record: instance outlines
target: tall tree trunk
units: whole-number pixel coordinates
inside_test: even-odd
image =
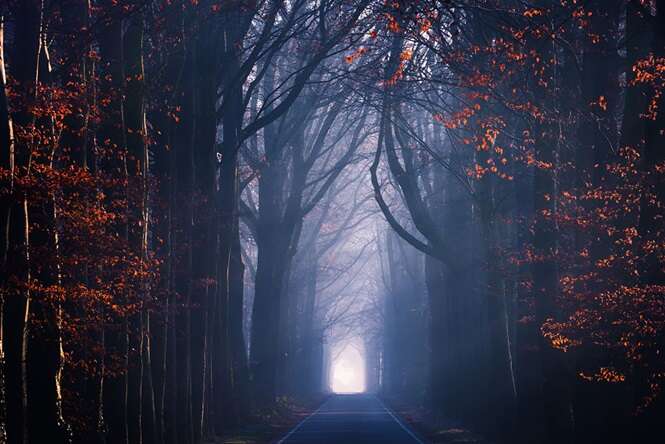
[[[283,200],[284,183],[286,171],[283,146],[276,146],[279,140],[276,122],[264,127],[264,143],[266,163],[259,178],[259,215],[257,223],[257,263],[251,332],[250,361],[253,394],[252,398],[258,407],[264,407],[274,402],[276,394],[277,372],[280,356],[279,330],[282,305],[283,283],[286,271],[285,261],[289,242],[280,228]],[[272,91],[275,80],[275,67],[269,67],[264,80],[264,89],[268,94]]]
[[[99,163],[100,172],[127,177],[127,168],[123,92],[125,81],[123,50],[124,44],[123,19],[114,15],[121,9],[111,0],[106,0],[101,4],[108,15],[99,39],[100,57],[100,112],[102,121],[96,137],[100,141],[102,153]],[[113,321],[104,330],[105,364],[105,374],[102,383],[103,412],[106,427],[104,440],[108,443],[129,444],[128,414],[127,410],[128,328],[126,316],[105,313]],[[125,190],[106,189],[104,205],[109,205],[116,199],[120,201],[126,198]],[[115,228],[119,237],[127,239],[128,228],[126,224],[119,224]],[[127,304],[127,293],[116,295],[118,305],[122,307]]]
[[[148,234],[149,230],[148,207],[148,149],[146,141],[147,134],[144,98],[145,74],[143,64],[143,48],[144,18],[142,13],[136,13],[128,19],[123,39],[124,88],[123,94],[126,98],[123,108],[126,134],[128,172],[130,184],[128,199],[130,216],[129,239],[130,247],[143,264],[148,261]],[[150,332],[147,328],[149,324],[149,314],[147,308],[150,296],[147,282],[139,282],[139,311],[128,320],[130,329],[130,349],[135,351],[138,355],[128,370],[128,413],[130,421],[129,440],[133,443],[142,444],[144,436],[143,417],[145,376],[150,374],[148,349]],[[153,406],[151,390],[147,395],[146,406]],[[153,412],[148,411],[149,431],[152,427]],[[152,435],[148,435],[151,442]]]
[[[480,202],[480,217],[481,231],[486,278],[484,293],[486,297],[489,341],[488,396],[488,412],[502,412],[492,414],[488,425],[494,434],[499,434],[505,432],[510,428],[513,417],[516,394],[515,380],[511,361],[510,334],[506,320],[508,316],[503,283],[498,267],[500,263],[497,227],[496,228],[495,186],[492,175],[485,175],[480,182],[478,197]],[[488,158],[485,151],[480,151],[478,155],[478,164],[485,165]]]
[[[23,101],[14,105],[13,124],[27,131],[27,135],[19,138],[14,142],[13,165],[12,183],[19,174],[27,174],[32,145],[29,136],[33,132],[29,129],[36,121],[29,108],[36,98],[38,81],[38,63],[42,31],[41,3],[35,0],[20,3],[16,11],[16,30],[10,56],[13,62],[10,73],[16,85],[18,96]],[[29,328],[29,319],[31,295],[28,289],[5,301],[3,336],[6,361],[7,430],[9,442],[27,444],[29,436],[28,432],[27,363]],[[11,222],[7,227],[5,248],[8,253],[8,275],[14,275],[27,285],[31,280],[29,248],[30,234],[28,197],[15,193],[10,198],[12,202],[8,212],[11,216]]]
[[[235,422],[239,421],[246,417],[249,412],[249,394],[248,362],[243,331],[243,317],[244,279],[245,267],[242,260],[239,232],[239,224],[236,216],[233,245],[229,270],[229,286],[228,319],[227,319],[231,366],[232,397],[231,402],[235,410]]]
[[[0,442],[7,443],[7,422],[8,418],[6,390],[6,378],[4,336],[5,289],[8,284],[9,271],[8,266],[10,244],[11,220],[14,166],[14,142],[13,127],[9,109],[7,94],[7,79],[5,66],[4,43],[4,17],[0,15],[0,148],[0,168],[9,174],[9,183],[2,183],[9,190],[9,195],[0,197],[0,334]]]
[[[284,262],[285,253],[288,249],[282,233],[274,233],[270,223],[264,223],[260,229],[262,233],[259,243],[259,254],[255,286],[255,295],[252,318],[252,327],[250,355],[251,372],[253,380],[254,399],[258,406],[268,405],[275,400],[277,368],[280,359],[279,334],[279,316],[282,294],[282,284],[285,277],[286,269]]]
[[[451,387],[447,378],[448,374],[446,370],[448,356],[446,344],[451,340],[447,335],[445,299],[446,295],[442,294],[442,290],[445,286],[445,269],[443,264],[432,256],[427,256],[425,274],[429,300],[429,334],[430,364],[429,403],[432,410],[435,414],[440,416],[449,406],[447,393]]]
[[[319,266],[315,243],[306,251],[307,262],[305,274],[303,312],[301,318],[302,329],[300,336],[299,358],[300,366],[295,374],[303,376],[306,379],[300,383],[301,395],[310,395],[316,393],[322,389],[316,385],[315,362],[317,358],[316,353],[318,348],[316,345],[318,335],[315,330],[315,323],[318,268]]]
[[[218,432],[217,415],[224,415],[224,404],[227,394],[218,391],[226,386],[228,364],[225,349],[227,345],[224,320],[227,296],[226,273],[219,272],[228,262],[228,252],[220,252],[225,240],[218,232],[219,226],[225,223],[220,217],[220,205],[217,198],[216,182],[217,162],[217,93],[219,85],[220,61],[219,57],[221,40],[219,23],[213,20],[205,24],[205,31],[199,35],[196,45],[196,96],[197,122],[195,136],[195,165],[197,190],[208,204],[208,208],[198,215],[199,223],[197,233],[201,242],[194,257],[195,286],[192,301],[198,308],[192,312],[191,334],[192,348],[192,436],[194,441],[200,440],[201,429],[208,423]],[[196,281],[200,279],[210,282],[216,282],[216,286],[204,287]],[[212,386],[206,385],[207,380]]]
[[[555,300],[559,291],[559,280],[557,263],[558,229],[555,219],[557,195],[557,153],[559,142],[558,127],[554,119],[554,110],[549,109],[550,114],[541,121],[534,121],[535,149],[534,155],[538,163],[534,170],[533,198],[534,202],[534,253],[537,258],[532,268],[536,318],[537,324],[541,327],[547,320],[556,318],[557,310]],[[539,345],[544,411],[546,423],[544,441],[548,443],[567,443],[572,442],[573,417],[570,373],[560,351],[554,349],[546,338],[541,334],[539,338]],[[536,77],[531,85],[535,89],[534,94],[538,103],[556,103],[546,85],[553,85],[557,81],[555,71],[548,61],[555,57],[553,44],[549,37],[542,37],[531,43],[540,58],[533,63],[542,65],[542,82]],[[543,26],[551,26],[549,22]]]

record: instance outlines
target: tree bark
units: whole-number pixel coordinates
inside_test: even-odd
[[[8,266],[12,212],[12,204],[14,165],[14,143],[13,126],[9,110],[7,94],[7,81],[4,50],[4,16],[0,15],[0,148],[0,168],[9,174],[10,179],[8,184],[4,184],[9,191],[9,195],[0,197],[0,277],[0,302],[0,442],[7,442],[7,425],[8,415],[7,408],[6,383],[5,337],[4,332],[5,294],[4,289],[7,285],[9,273]]]

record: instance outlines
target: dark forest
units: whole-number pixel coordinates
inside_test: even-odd
[[[0,444],[424,443],[611,444],[665,443],[665,0],[0,0]]]

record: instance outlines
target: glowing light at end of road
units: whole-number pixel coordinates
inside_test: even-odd
[[[341,350],[332,363],[331,374],[331,390],[336,393],[360,393],[365,391],[365,364],[364,359],[361,353],[356,347],[351,346],[347,346]]]

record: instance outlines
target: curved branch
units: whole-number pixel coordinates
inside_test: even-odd
[[[380,160],[383,141],[383,129],[379,134],[377,148],[372,165],[370,166],[371,180],[374,191],[374,196],[384,216],[391,227],[398,235],[415,248],[422,252],[438,259],[443,260],[432,247],[432,246],[419,240],[405,229],[396,219],[392,213],[389,207],[383,198],[377,174],[377,170]],[[383,128],[383,119],[382,117],[381,127]]]

